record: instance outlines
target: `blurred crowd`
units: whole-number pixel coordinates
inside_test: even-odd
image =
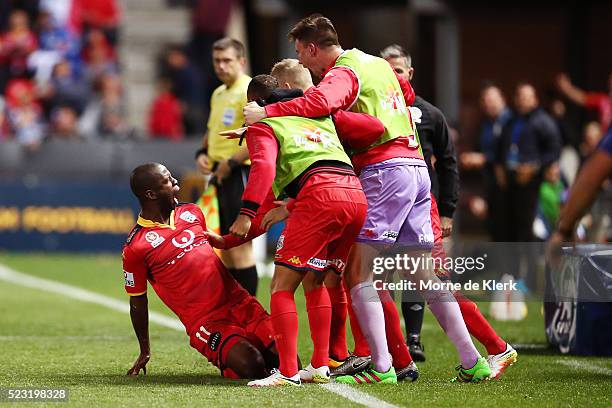
[[[459,158],[463,171],[480,171],[484,196],[475,195],[470,197],[468,202],[471,213],[484,221],[493,241],[506,242],[528,242],[548,239],[554,230],[569,189],[582,165],[596,150],[612,120],[612,73],[609,78],[607,92],[587,92],[574,85],[567,74],[561,73],[554,80],[556,89],[548,94],[548,105],[546,109],[542,104],[536,88],[530,83],[516,84],[511,104],[499,87],[491,83],[484,85],[481,91],[480,102],[483,117],[475,149],[461,154]],[[610,222],[609,208],[610,185],[607,181],[604,186],[607,193],[600,196],[599,202],[582,221],[578,229],[578,238],[592,242],[606,242]],[[568,113],[568,103],[583,109],[581,122],[570,118]]]
[[[119,28],[122,14],[117,0],[14,0],[0,2],[0,140],[14,139],[29,149],[36,150],[45,138],[78,139],[104,137],[125,138],[129,130],[125,120],[125,106],[116,47],[119,40]]]

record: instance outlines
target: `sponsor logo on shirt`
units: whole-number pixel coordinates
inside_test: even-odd
[[[293,134],[292,136],[296,145],[301,148],[307,149],[313,149],[318,143],[322,144],[324,148],[327,148],[333,144],[333,136],[319,128],[315,127],[307,127],[303,128],[300,134]]]
[[[193,244],[195,237],[195,233],[188,229],[182,231],[187,234],[180,237],[178,242],[176,239],[176,237],[172,239],[172,244],[178,248],[185,248]]]
[[[394,231],[391,231],[387,230],[386,232],[385,230],[381,236],[382,238],[395,239],[399,236],[399,233]]]
[[[179,217],[181,219],[187,222],[191,223],[195,222],[197,218],[195,215],[188,211],[184,211],[186,212],[181,213]]]
[[[407,111],[405,103],[404,98],[402,93],[391,88],[380,98],[380,103],[383,110],[388,111],[394,114],[406,115]]]
[[[125,286],[130,287],[135,287],[134,277],[133,273],[132,273],[125,271],[124,272]]]
[[[177,237],[173,238],[172,241],[173,245],[183,250],[178,253],[176,257],[167,263],[169,265],[173,265],[188,253],[197,248],[209,242],[207,239],[203,238],[197,242],[195,242],[195,234],[187,228],[183,233],[187,233],[187,235],[184,235],[179,238],[179,241],[176,240]]]
[[[314,267],[323,269],[324,268],[328,265],[328,261],[323,259],[315,258],[310,258],[306,264]]]
[[[166,240],[157,233],[158,232],[152,231],[148,231],[145,236],[145,240],[150,243],[153,248],[157,248],[159,245],[165,241]]]

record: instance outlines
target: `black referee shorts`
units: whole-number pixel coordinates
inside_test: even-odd
[[[242,201],[242,195],[246,185],[250,170],[250,166],[243,165],[233,169],[230,175],[226,178],[222,180],[221,186],[217,186],[217,195],[219,208],[220,226],[221,235],[228,234],[230,226],[233,224],[240,212]]]

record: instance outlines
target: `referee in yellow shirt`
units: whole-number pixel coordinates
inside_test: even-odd
[[[239,128],[244,124],[242,109],[247,102],[246,91],[251,78],[244,73],[246,62],[245,46],[240,42],[230,38],[222,38],[214,43],[212,52],[213,64],[216,75],[223,84],[216,89],[211,98],[211,108],[206,132],[203,139],[203,148],[197,152],[196,159],[199,170],[206,175],[212,174],[212,181],[217,187],[221,234],[228,234],[230,227],[239,214],[241,206],[241,198],[248,178],[250,166],[246,144],[241,147],[236,139],[230,140],[218,135],[221,131]],[[252,295],[256,294],[258,280],[251,242],[222,252],[222,260],[230,272],[243,287]]]

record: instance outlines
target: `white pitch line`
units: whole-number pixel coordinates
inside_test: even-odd
[[[14,284],[58,294],[78,300],[96,304],[123,313],[129,313],[129,303],[119,300],[71,285],[37,277],[19,272],[0,264],[0,279]],[[329,384],[320,384],[323,388],[348,400],[370,408],[397,408],[395,405],[391,404],[344,384],[331,383]],[[163,326],[181,331],[186,330],[178,319],[170,317],[154,312],[149,311],[149,320]]]
[[[89,340],[98,341],[124,341],[128,339],[133,339],[133,336],[108,336],[104,335],[98,336],[51,336],[26,335],[22,336],[0,336],[0,341],[6,341],[10,342],[15,341],[39,341],[42,339],[52,341],[91,341]]]
[[[612,376],[612,369],[611,369],[587,362],[580,361],[576,360],[568,360],[562,359],[564,360],[557,360],[557,363],[563,365],[576,369],[580,370],[593,372],[599,374]]]
[[[19,285],[31,288],[44,290],[83,301],[100,305],[120,312],[129,313],[129,302],[122,301],[74,286],[61,283],[54,281],[36,277],[18,272],[0,264],[0,279]],[[177,319],[154,312],[149,312],[149,320],[166,327],[182,331],[186,330],[181,322]]]
[[[327,390],[358,404],[373,408],[397,408],[397,406],[381,400],[346,384],[336,383],[320,384],[320,386]]]

